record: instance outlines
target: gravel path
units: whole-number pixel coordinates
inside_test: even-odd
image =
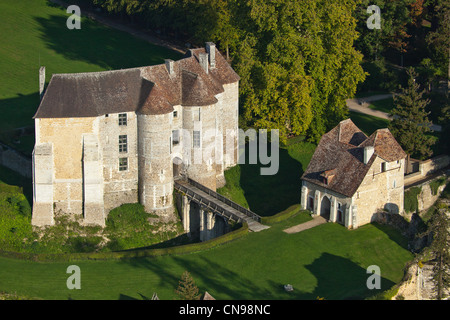
[[[314,216],[313,219],[307,222],[288,228],[284,230],[283,231],[289,234],[297,233],[314,227],[322,224],[327,223],[327,220],[321,216]]]
[[[369,115],[388,120],[392,120],[388,113],[373,109],[369,108],[370,102],[374,101],[387,99],[393,97],[393,94],[382,94],[362,98],[346,99],[346,103],[350,111],[352,111]],[[440,125],[432,124],[431,129],[438,132],[442,131],[442,127]]]

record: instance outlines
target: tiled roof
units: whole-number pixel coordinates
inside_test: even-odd
[[[349,118],[341,122],[329,132],[323,135],[308,166],[307,170],[303,174],[302,179],[319,185],[348,197],[351,197],[357,190],[377,156],[389,162],[403,159],[407,156],[388,129],[379,129],[368,138],[361,130],[360,131]],[[366,165],[364,163],[364,147],[374,146],[374,153]],[[333,175],[328,184],[324,184],[324,177],[328,177]]]
[[[189,50],[185,58],[173,62],[174,72],[170,76],[165,64],[111,71],[70,74],[57,74],[53,75],[34,118],[96,117],[104,114],[134,111],[145,114],[162,114],[172,112],[174,105],[193,106],[203,106],[213,104],[217,102],[215,95],[224,92],[223,85],[238,81],[239,77],[216,48],[215,54],[216,66],[206,73],[198,62],[198,54],[206,52],[204,48]]]

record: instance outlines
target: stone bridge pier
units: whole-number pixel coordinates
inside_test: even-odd
[[[229,231],[230,228],[228,222],[221,216],[208,210],[204,207],[186,196],[182,194],[181,199],[181,206],[178,207],[185,232],[191,237],[198,237],[202,241],[206,241],[222,235]]]

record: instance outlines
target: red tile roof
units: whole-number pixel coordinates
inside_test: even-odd
[[[368,138],[361,130],[360,131],[349,118],[341,122],[329,132],[323,135],[307,168],[302,177],[303,180],[319,185],[348,197],[352,197],[357,190],[377,156],[388,162],[404,159],[406,154],[389,131],[388,129],[379,129]],[[374,153],[366,165],[364,163],[364,146],[374,146]],[[334,173],[333,179],[329,179],[329,183],[325,185],[323,177],[326,177]]]
[[[53,75],[34,118],[94,117],[110,113],[128,112],[133,111],[145,114],[162,114],[172,112],[174,105],[195,106],[211,105],[217,102],[216,95],[224,91],[223,85],[239,81],[239,77],[216,48],[216,68],[210,68],[207,74],[198,62],[198,53],[206,52],[204,48],[190,50],[185,58],[173,62],[174,72],[170,76],[165,64],[144,67],[110,71],[70,74],[57,74]]]

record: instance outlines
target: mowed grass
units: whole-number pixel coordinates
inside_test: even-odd
[[[370,103],[369,108],[376,110],[377,110],[388,113],[389,114],[394,107],[394,102],[393,98],[389,98],[387,99],[372,101]]]
[[[290,226],[303,222],[307,219],[306,214],[302,212],[295,216],[258,233],[251,233],[240,239],[213,249],[193,254],[150,258],[142,258],[118,261],[77,261],[66,263],[40,263],[4,258],[0,258],[0,290],[38,298],[51,299],[141,299],[150,298],[155,291],[161,299],[176,299],[174,292],[183,271],[188,270],[192,275],[201,292],[208,291],[217,299],[314,299],[321,297],[328,299],[364,299],[389,288],[401,280],[405,263],[412,258],[412,254],[407,250],[405,241],[397,232],[389,228],[375,225],[367,225],[355,230],[347,230],[341,225],[329,223],[295,234],[286,234],[282,230]],[[370,265],[380,266],[382,281],[380,290],[369,290],[365,284],[369,275],[365,272]],[[66,279],[71,275],[66,273],[67,267],[74,264],[81,268],[81,290],[69,290],[66,286]],[[286,283],[294,286],[294,292],[285,292],[283,287]]]
[[[389,124],[389,120],[384,119],[372,116],[365,114],[350,111],[349,116],[356,126],[361,130],[368,136],[369,136],[378,129],[387,128]]]
[[[86,18],[82,18],[80,30],[69,30],[66,26],[66,21],[70,15],[63,8],[56,6],[45,0],[1,0],[0,5],[0,25],[2,44],[0,48],[0,112],[2,116],[0,120],[0,133],[19,127],[33,125],[32,117],[35,113],[39,104],[38,85],[38,71],[40,66],[46,66],[47,84],[53,73],[70,73],[87,72],[126,68],[163,63],[165,58],[178,59],[182,56],[174,51],[145,42],[126,33],[109,28]]]
[[[261,216],[270,216],[286,209],[291,206],[300,202],[301,186],[301,177],[307,166],[314,152],[316,145],[303,141],[299,141],[278,149],[278,156],[271,155],[272,163],[264,165],[258,160],[258,164],[250,164],[248,160],[249,147],[246,144],[246,159],[245,163],[236,166],[224,172],[227,183],[223,188],[218,189],[218,192],[238,203],[250,209]],[[269,167],[273,165],[278,168],[276,174],[272,175],[261,175],[261,168]],[[278,162],[278,165],[272,164]]]

